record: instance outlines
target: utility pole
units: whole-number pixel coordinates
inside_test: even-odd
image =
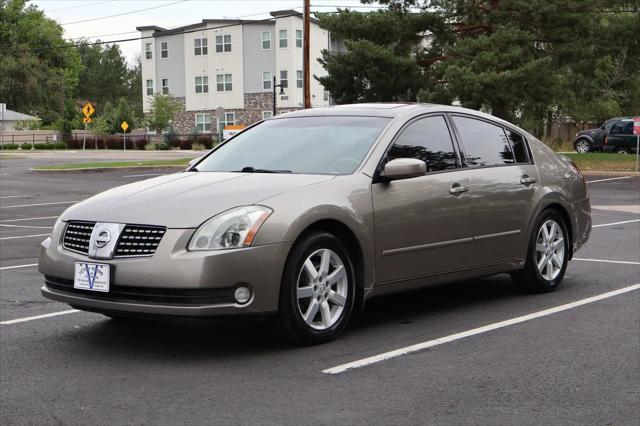
[[[305,109],[311,108],[310,77],[310,0],[304,0],[303,31],[303,83],[304,105]]]

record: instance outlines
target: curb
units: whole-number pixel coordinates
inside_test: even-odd
[[[591,176],[596,175],[600,176],[601,175],[624,176],[640,176],[640,172],[630,171],[590,171],[581,170],[582,174],[586,176],[588,175]]]
[[[78,168],[68,169],[35,169],[33,168],[29,169],[32,174],[55,174],[78,173],[98,173],[114,171],[121,172],[130,172],[154,170],[165,170],[178,171],[183,170],[188,166],[186,165],[175,166],[169,165],[154,166],[133,166],[111,167]]]

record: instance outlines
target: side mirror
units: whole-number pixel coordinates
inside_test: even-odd
[[[422,176],[426,174],[426,163],[421,160],[410,158],[399,158],[389,161],[385,166],[382,175],[385,179],[389,181],[407,179]]]
[[[192,159],[188,162],[188,166],[187,166],[186,170],[188,170],[201,160],[204,157],[198,157],[193,159]]]

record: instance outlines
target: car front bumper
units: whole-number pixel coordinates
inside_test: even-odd
[[[44,297],[67,303],[78,309],[100,312],[151,315],[199,316],[266,315],[277,311],[282,271],[292,243],[274,244],[227,250],[190,252],[185,249],[195,229],[168,229],[154,255],[145,257],[117,258],[108,260],[96,259],[64,249],[61,243],[61,229],[57,229],[52,236],[41,244],[39,270],[45,277],[45,284],[41,290]],[[106,293],[74,289],[73,284],[75,265],[78,261],[105,263],[111,266],[110,291]],[[243,304],[236,303],[233,297],[234,290],[238,285],[248,286],[252,292],[251,300]]]

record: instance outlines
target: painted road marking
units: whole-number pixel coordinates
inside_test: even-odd
[[[0,198],[26,198],[35,197],[37,196],[27,195],[6,195],[4,196],[0,196]]]
[[[7,270],[23,268],[37,266],[38,264],[36,263],[31,264],[17,265],[12,266],[0,267],[0,270]]]
[[[8,325],[20,323],[35,320],[47,318],[57,316],[79,312],[81,311],[74,309],[62,311],[46,314],[28,317],[15,319],[14,320],[0,321],[0,325]]]
[[[593,225],[592,228],[595,228],[609,226],[619,225],[631,223],[640,222],[640,219],[633,219],[635,220],[619,221],[621,222],[608,223],[596,225]]]
[[[34,228],[47,229],[51,229],[51,226],[41,226],[21,225],[13,225],[0,223],[0,227],[22,228]]]
[[[0,238],[0,240],[9,240],[16,239],[29,238],[36,237],[49,236],[50,234],[48,233],[46,234],[37,234],[20,236],[4,237]]]
[[[50,216],[46,217],[39,217],[25,218],[15,219],[1,220],[2,223],[12,222],[25,221],[35,220],[52,219],[59,217],[57,216]]]
[[[619,177],[600,179],[589,181],[585,181],[588,183],[592,183],[610,181],[616,180],[627,179],[634,177],[632,176],[622,176],[624,177]]]
[[[616,264],[617,264],[640,265],[640,262],[626,261],[609,260],[597,259],[574,258],[573,258],[572,260],[591,262],[609,263]]]
[[[436,346],[473,336],[527,321],[567,310],[629,292],[640,289],[640,284],[635,284],[626,287],[569,303],[507,320],[487,325],[477,328],[435,339],[387,352],[365,358],[326,369],[321,372],[327,374],[338,374],[349,370],[367,366],[401,356],[421,351]]]
[[[39,206],[52,205],[69,204],[73,204],[78,202],[80,201],[64,201],[62,202],[51,202],[47,203],[29,204],[18,205],[8,206],[1,206],[0,209],[20,208],[21,207],[30,207]]]

